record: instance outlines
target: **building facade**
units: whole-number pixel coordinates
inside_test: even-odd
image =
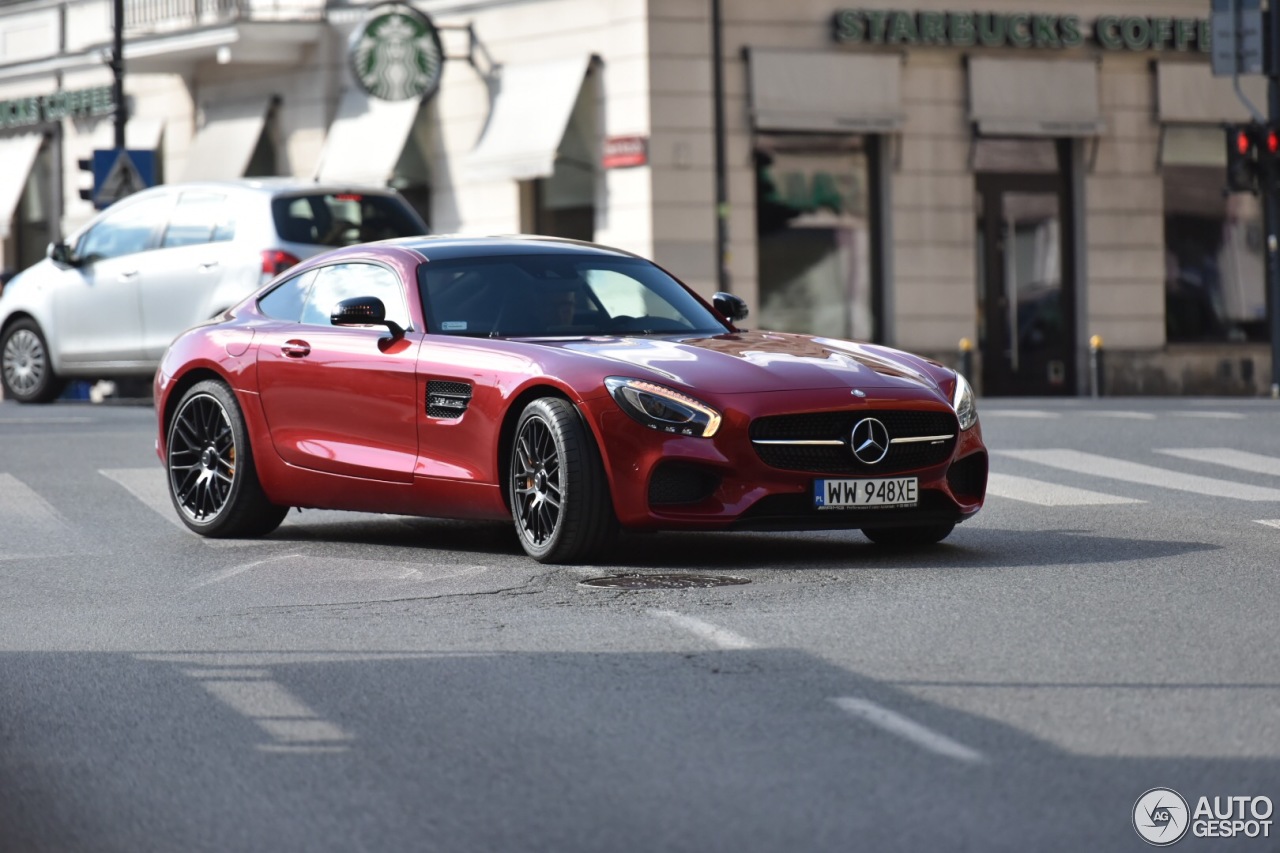
[[[1228,80],[1210,76],[1208,6],[1203,0],[1125,0],[1121,3],[987,0],[969,11],[935,0],[850,6],[840,0],[720,0],[720,79],[713,71],[713,0],[432,0],[379,6],[306,0],[125,0],[127,148],[154,152],[156,179],[170,181],[280,174],[396,186],[440,233],[536,232],[591,239],[652,257],[704,294],[727,288],[748,300],[754,325],[884,342],[968,367],[983,395],[1085,395],[1092,390],[1090,339],[1102,339],[1106,393],[1259,394],[1271,383],[1260,204],[1250,193],[1225,194],[1225,123],[1249,118]],[[19,0],[0,9],[0,221],[5,267],[21,269],[93,214],[83,161],[111,145],[111,0]],[[370,88],[360,77],[398,50],[425,50],[418,69],[432,72],[431,43],[404,28],[369,33],[397,5],[430,17],[439,76],[427,97]],[[1265,106],[1261,77],[1241,81],[1255,104]]]

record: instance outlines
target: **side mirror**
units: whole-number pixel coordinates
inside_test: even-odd
[[[78,265],[72,253],[71,249],[64,240],[48,244],[46,253],[47,257],[56,265],[63,268],[73,267]]]
[[[329,316],[333,326],[355,326],[382,325],[387,327],[395,338],[402,337],[406,331],[393,321],[386,320],[384,303],[378,298],[371,296],[361,296],[341,300]]]
[[[715,310],[725,317],[734,322],[746,319],[749,313],[747,305],[743,299],[736,295],[724,292],[718,292],[713,296],[712,303]]]

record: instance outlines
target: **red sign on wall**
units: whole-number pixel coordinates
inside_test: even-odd
[[[605,139],[603,150],[602,165],[604,169],[621,168],[648,165],[648,137],[632,135],[609,137]]]

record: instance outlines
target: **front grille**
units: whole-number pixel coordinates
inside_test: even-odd
[[[430,380],[427,384],[426,412],[429,417],[449,419],[456,419],[463,415],[471,399],[472,389],[470,384],[463,382],[440,380]]]
[[[837,411],[763,417],[752,422],[749,433],[752,440],[796,441],[839,440],[841,445],[752,444],[765,464],[778,468],[828,474],[890,474],[939,464],[949,458],[955,446],[958,424],[954,413],[938,411]],[[874,417],[884,424],[891,439],[941,435],[953,436],[940,442],[903,443],[891,444],[887,456],[876,465],[867,465],[857,460],[849,444],[853,426],[864,417]]]
[[[719,485],[721,477],[709,471],[685,464],[667,462],[657,467],[651,475],[648,492],[648,499],[651,506],[664,506],[699,503],[709,497]]]

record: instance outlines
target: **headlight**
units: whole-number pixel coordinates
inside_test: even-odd
[[[667,387],[643,380],[620,377],[606,377],[605,385],[620,408],[640,424],[659,431],[681,435],[711,437],[716,433],[721,421],[720,413],[704,403]]]
[[[952,404],[958,418],[961,430],[966,430],[972,427],[977,421],[976,400],[971,387],[962,375],[957,372],[955,390],[953,396]]]

